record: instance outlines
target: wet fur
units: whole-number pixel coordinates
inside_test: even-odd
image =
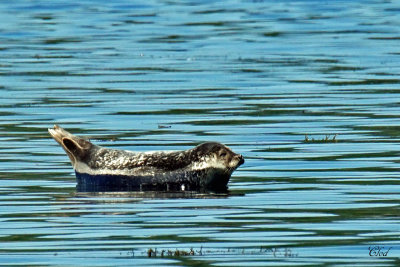
[[[172,151],[138,152],[110,149],[95,145],[84,139],[71,134],[60,127],[56,125],[48,131],[56,141],[61,145],[68,155],[75,170],[78,183],[78,186],[89,187],[86,185],[100,186],[108,188],[121,188],[130,189],[147,187],[164,188],[169,189],[183,186],[191,189],[202,188],[225,188],[233,171],[244,162],[243,156],[235,153],[223,144],[212,142],[201,144],[192,149],[181,151]]]

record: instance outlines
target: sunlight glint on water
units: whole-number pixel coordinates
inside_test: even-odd
[[[0,3],[0,93],[0,265],[22,266],[71,265],[75,266],[178,265],[193,266],[199,263],[216,266],[319,265],[397,266],[399,254],[399,172],[398,163],[400,116],[399,95],[399,20],[397,3],[385,1],[280,1],[232,1],[212,3],[199,2],[181,3],[151,1],[141,4],[125,1],[64,3],[58,2],[20,0]],[[55,123],[102,146],[140,151],[157,150],[183,150],[205,141],[220,141],[245,156],[246,163],[236,171],[230,181],[228,194],[207,194],[192,192],[159,193],[155,192],[104,193],[92,194],[76,192],[74,174],[65,154],[46,132]]]

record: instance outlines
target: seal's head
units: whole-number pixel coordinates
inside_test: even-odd
[[[207,165],[207,167],[222,171],[230,176],[235,169],[244,163],[244,159],[242,155],[234,153],[231,149],[224,145],[220,143],[212,142],[209,142],[198,145],[192,151],[192,161],[194,162],[200,167],[199,165]]]
[[[213,142],[207,142],[199,145],[192,149],[190,155],[191,165],[191,169],[195,171],[197,170],[203,173],[203,178],[201,182],[206,187],[218,190],[226,190],[226,186],[229,180],[231,175],[235,169],[244,163],[244,159],[242,155],[234,153],[230,148],[222,144]]]

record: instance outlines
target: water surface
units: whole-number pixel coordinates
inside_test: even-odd
[[[400,91],[399,4],[389,1],[227,1],[217,3],[200,1],[147,1],[143,3],[127,1],[81,1],[77,3],[17,0],[0,4],[0,216],[0,264],[7,266],[119,266],[146,265],[190,266],[199,265],[226,266],[307,265],[340,266],[398,266],[400,253],[399,165],[400,137]],[[77,193],[73,171],[64,152],[48,135],[47,129],[56,123],[103,146],[140,151],[157,150],[183,150],[205,141],[220,141],[245,156],[247,162],[232,175],[227,194],[186,192],[168,193],[151,192]]]

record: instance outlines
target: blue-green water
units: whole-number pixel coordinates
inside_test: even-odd
[[[147,265],[190,266],[199,265],[228,266],[305,265],[341,266],[398,266],[400,253],[399,165],[400,135],[400,4],[395,1],[145,1],[81,1],[77,2],[16,0],[0,2],[0,264],[7,266],[131,266]],[[229,194],[166,193],[148,192],[86,194],[77,192],[73,171],[64,152],[48,135],[47,129],[56,123],[103,146],[141,151],[154,150],[182,150],[204,141],[220,141],[245,156],[247,162],[234,173],[229,184]]]

